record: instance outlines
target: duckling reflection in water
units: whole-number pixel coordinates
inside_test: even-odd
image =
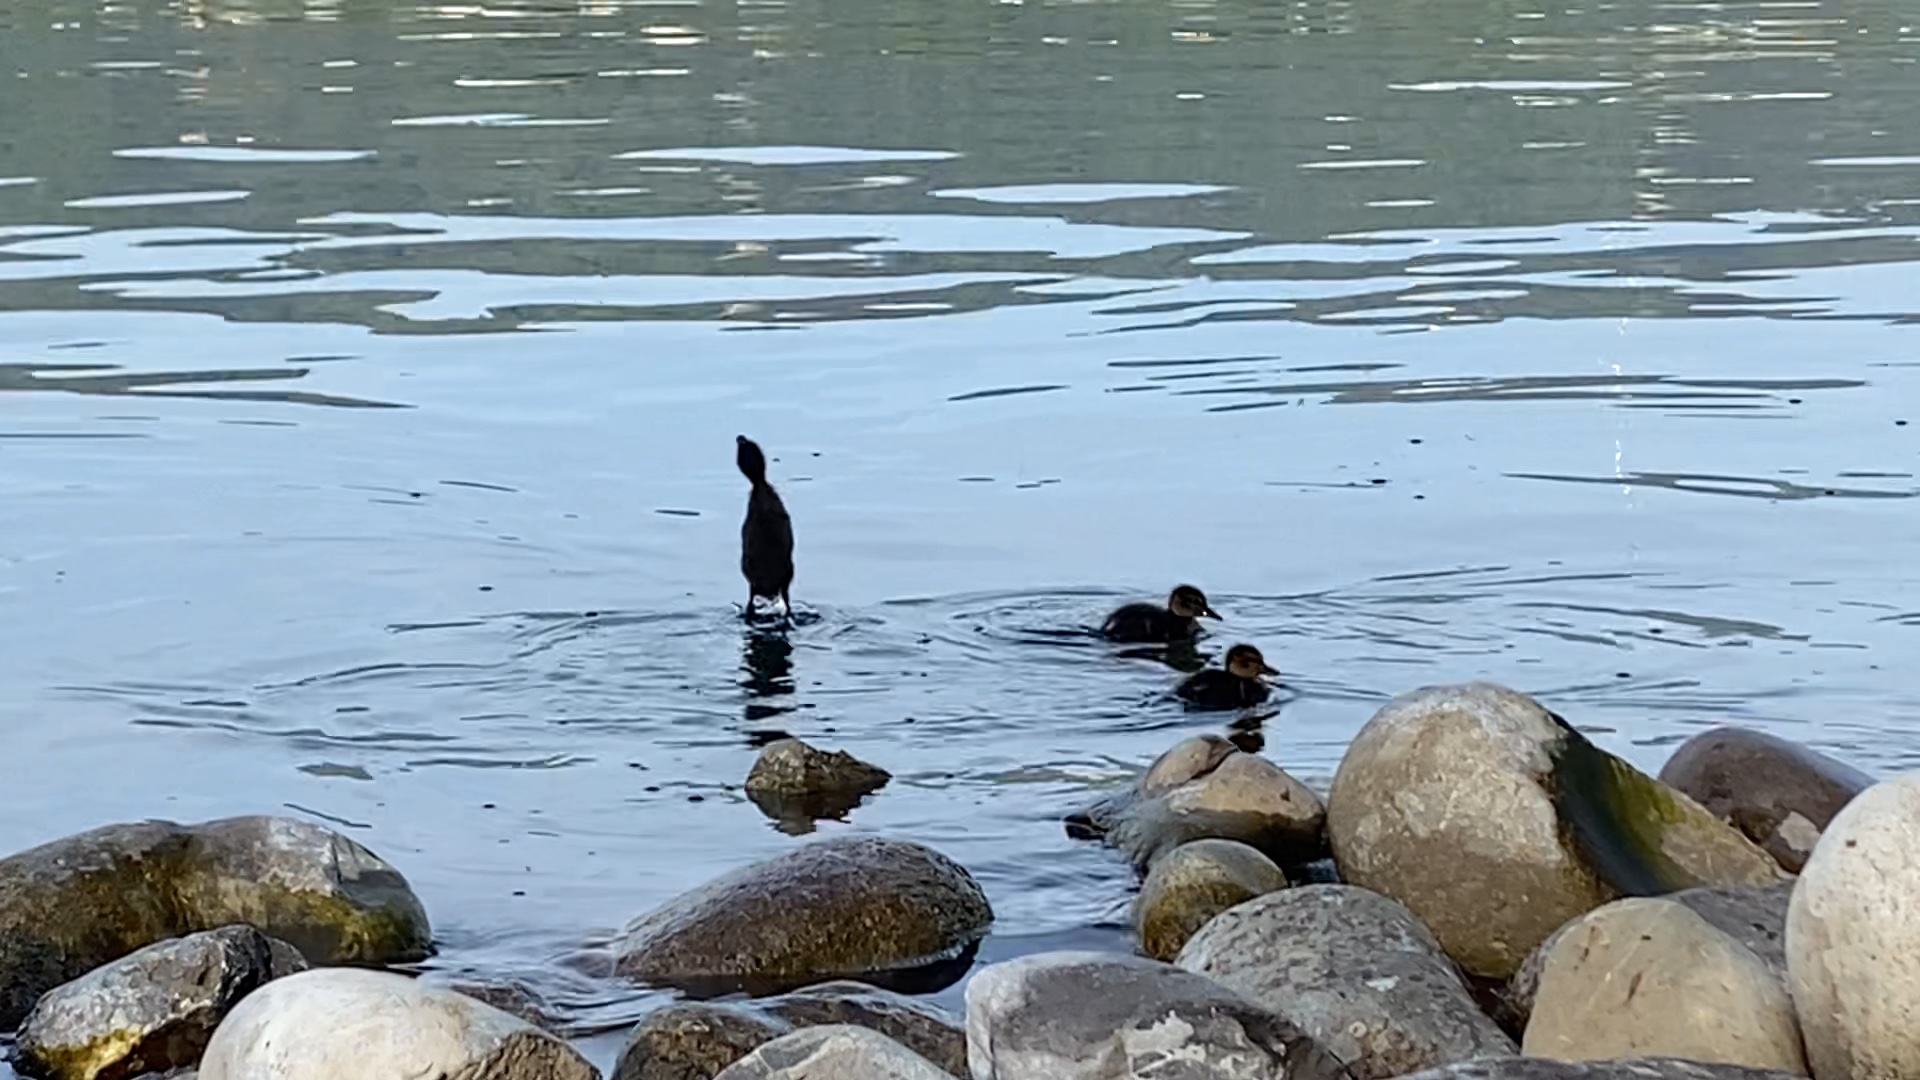
[[[1194,586],[1183,584],[1173,588],[1165,607],[1150,603],[1133,603],[1122,606],[1107,617],[1100,633],[1109,640],[1124,642],[1189,642],[1199,634],[1198,619],[1203,617],[1219,620],[1220,616],[1212,609],[1204,593]]]
[[[1210,709],[1238,709],[1264,702],[1272,692],[1267,678],[1278,675],[1278,671],[1268,665],[1257,648],[1248,644],[1235,644],[1226,654],[1223,667],[1205,669],[1190,676],[1179,684],[1175,694],[1195,707]]]
[[[755,600],[778,601],[782,615],[792,618],[788,593],[794,574],[792,557],[793,539],[790,518],[780,496],[766,478],[767,459],[760,447],[743,434],[737,437],[737,466],[752,486],[741,531],[741,570],[750,587],[746,616],[753,617]]]

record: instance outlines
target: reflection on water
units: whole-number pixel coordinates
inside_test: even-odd
[[[1879,770],[1920,762],[1920,700],[1887,657],[1920,622],[1920,584],[1904,570],[1914,469],[1920,122],[1911,110],[1920,32],[1896,4],[1832,2],[1426,7],[1224,0],[966,5],[539,3],[491,6],[352,0],[23,0],[0,9],[0,79],[14,89],[0,166],[0,589],[12,631],[0,653],[0,783],[22,807],[0,834],[9,849],[112,819],[284,810],[336,823],[396,860],[421,889],[444,943],[433,976],[521,987],[577,1033],[611,1030],[658,999],[598,978],[582,949],[680,888],[794,843],[739,787],[758,745],[786,733],[859,754],[896,779],[818,831],[875,830],[934,843],[980,875],[1000,916],[987,958],[1057,942],[1116,943],[1132,879],[1104,850],[1065,838],[1059,816],[1192,731],[1226,731],[1319,783],[1377,702],[1419,683],[1488,675],[1541,693],[1604,744],[1650,766],[1690,730],[1729,720],[1772,727]],[[765,633],[737,617],[735,431],[762,436],[798,531],[797,625]],[[1086,633],[1107,609],[1187,579],[1208,589],[1227,620],[1191,654],[1113,648]],[[1237,639],[1259,643],[1294,692],[1272,716],[1189,715],[1166,692]]]

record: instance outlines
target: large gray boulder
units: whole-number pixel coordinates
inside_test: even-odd
[[[400,873],[366,848],[333,831],[300,820],[270,817],[240,817],[187,826],[163,821],[105,826],[0,859],[0,1030],[16,1026],[44,992],[154,942],[244,922],[290,944],[316,965],[401,963],[424,959],[431,951],[431,931],[423,908]]]
[[[845,1025],[828,1025],[807,1028],[775,1039],[763,1045],[719,1074],[721,1080],[954,1080],[953,1076],[900,1044],[868,1028]]]
[[[1713,729],[1690,738],[1677,749],[1658,775],[1662,781],[1683,792],[1767,850],[1787,871],[1800,872],[1826,824],[1844,805],[1873,782],[1873,778],[1855,767],[1783,738],[1750,729],[1729,727]]]
[[[1803,870],[1791,899],[1787,918],[1786,947],[1790,989],[1802,1027],[1808,1061],[1817,1080],[1890,1080],[1920,1076],[1920,857],[1920,774],[1909,774],[1877,783],[1856,797],[1832,819]]]
[[[1786,987],[1762,959],[1683,904],[1663,897],[1618,900],[1587,914],[1555,938],[1545,962],[1521,1050],[1528,1056],[1574,1061],[1644,1056],[1674,1057],[1806,1074],[1800,1034]]]
[[[196,1065],[217,1025],[240,1000],[272,979],[306,969],[306,963],[290,945],[269,938],[250,926],[234,926],[154,943],[43,994],[20,1028],[13,1065],[22,1075],[60,1080],[112,1080]]]
[[[471,998],[392,973],[350,968],[315,969],[273,981],[241,1001],[217,1028],[199,1066],[199,1080],[389,1080],[432,1077],[450,1080],[598,1080],[598,1072],[568,1044],[520,1019]]]
[[[1189,841],[1210,838],[1235,840],[1254,848],[1284,867],[1322,858],[1326,851],[1324,806],[1317,795],[1268,759],[1244,752],[1218,735],[1204,735],[1186,739],[1161,755],[1129,789],[1102,799],[1068,819],[1074,835],[1097,836],[1126,854],[1137,867],[1147,869],[1165,853]]]
[[[1210,979],[1149,959],[1097,953],[1059,952],[1032,955],[981,969],[966,988],[971,1080],[1113,1080],[1130,1077],[1176,1077],[1180,1080],[1332,1080],[1346,1077],[1341,1064],[1293,1026]]]
[[[1263,895],[1220,914],[1189,940],[1176,961],[1180,967],[1204,975],[1275,1013],[1349,1065],[1356,1080],[1375,1080],[1461,1060],[1514,1054],[1514,1044],[1482,1011],[1431,933],[1400,904],[1376,893],[1346,885],[1311,885]]]
[[[889,986],[939,985],[956,981],[993,918],[986,896],[963,867],[927,847],[902,841],[855,835],[821,840],[733,872],[673,900],[630,924],[617,944],[616,971],[629,978],[709,995],[737,990],[766,995],[840,977]]]
[[[1524,694],[1488,682],[1424,688],[1392,700],[1367,723],[1349,747],[1337,772],[1328,803],[1328,831],[1343,880],[1401,900],[1433,933],[1453,960],[1474,977],[1508,979],[1534,947],[1571,919],[1621,895],[1653,895],[1702,885],[1766,884],[1786,876],[1770,856],[1696,803],[1603,750]]]

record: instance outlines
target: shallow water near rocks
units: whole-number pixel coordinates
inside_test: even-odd
[[[1139,2],[988,4],[522,0],[500,5],[348,0],[15,0],[0,11],[0,635],[0,848],[11,851],[111,820],[283,812],[334,824],[398,864],[424,897],[443,945],[432,977],[526,984],[583,1032],[627,1023],[658,999],[593,977],[577,950],[688,886],[793,845],[738,790],[759,743],[783,731],[885,766],[895,781],[824,834],[868,830],[932,843],[979,876],[999,914],[984,960],[1065,944],[1118,948],[1133,876],[1116,854],[1066,839],[1060,819],[1185,735],[1226,727],[1163,698],[1178,673],[1075,634],[1113,605],[1193,580],[1228,618],[1207,647],[1257,642],[1296,692],[1264,730],[1267,754],[1322,788],[1352,733],[1388,695],[1426,683],[1488,676],[1532,692],[1644,768],[1707,724],[1752,723],[1884,772],[1920,762],[1920,693],[1904,660],[1920,621],[1920,575],[1909,569],[1919,458],[1920,21],[1881,2],[1510,4]],[[734,434],[760,439],[797,523],[801,624],[781,638],[742,627]],[[606,1065],[618,1031],[586,1044]]]

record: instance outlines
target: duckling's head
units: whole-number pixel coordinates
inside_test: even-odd
[[[763,451],[754,441],[743,435],[736,435],[737,449],[736,461],[739,469],[754,485],[764,483],[766,472],[766,461]]]
[[[1169,596],[1168,610],[1177,616],[1190,619],[1204,617],[1217,620],[1221,617],[1211,608],[1208,599],[1201,590],[1193,586],[1183,584],[1176,587]]]
[[[1229,649],[1225,658],[1225,667],[1232,675],[1243,679],[1264,681],[1264,677],[1278,675],[1279,671],[1266,664],[1260,651],[1254,646],[1247,644],[1237,644]]]

